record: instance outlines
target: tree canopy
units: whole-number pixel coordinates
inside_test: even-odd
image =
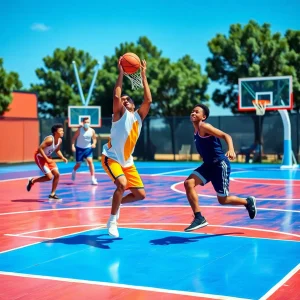
[[[12,99],[12,95],[11,94],[14,90],[18,90],[22,88],[22,83],[19,79],[19,75],[17,73],[13,72],[6,72],[3,65],[3,60],[4,59],[0,58],[0,115],[3,115],[6,110],[7,112],[10,102],[11,104]]]
[[[104,117],[111,116],[112,110],[112,98],[114,86],[118,75],[118,58],[127,52],[134,52],[142,59],[147,60],[147,75],[153,98],[153,104],[150,114],[155,115],[188,115],[193,106],[202,101],[207,101],[209,97],[205,94],[208,84],[208,80],[207,76],[202,74],[200,65],[195,62],[190,56],[184,56],[175,62],[171,62],[168,58],[162,56],[162,51],[156,48],[147,37],[140,37],[136,43],[122,43],[115,49],[115,53],[111,56],[105,56],[104,61],[99,71],[90,104],[101,106],[102,116]],[[38,93],[39,105],[39,111],[41,115],[58,116],[67,116],[67,105],[82,105],[80,99],[77,85],[71,61],[75,60],[79,70],[79,74],[82,85],[83,93],[87,95],[94,73],[94,68],[97,62],[91,55],[83,51],[69,47],[65,50],[59,49],[54,50],[53,56],[47,56],[43,60],[45,66],[36,70],[36,74],[41,81],[40,83],[31,85],[31,90]],[[138,106],[143,100],[143,89],[132,91],[129,79],[125,77],[123,83],[123,92],[131,95]]]
[[[31,91],[38,93],[39,107],[39,113],[43,116],[51,116],[55,117],[62,116],[67,116],[68,106],[71,105],[83,105],[81,101],[72,63],[72,60],[76,62],[77,67],[84,95],[86,96],[88,92],[94,73],[94,68],[98,62],[88,53],[68,46],[65,50],[57,49],[54,51],[53,56],[46,56],[43,60],[45,66],[37,69],[36,72],[37,77],[40,79],[40,83],[31,85]]]

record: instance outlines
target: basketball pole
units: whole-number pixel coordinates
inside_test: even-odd
[[[296,164],[293,164],[293,155],[292,148],[291,129],[291,125],[289,116],[287,111],[286,109],[284,110],[278,110],[283,122],[284,130],[284,148],[283,159],[281,168],[284,169],[292,169],[300,167]]]
[[[73,66],[75,75],[77,82],[78,87],[81,100],[83,105],[85,105],[85,100],[82,89],[80,81],[79,76],[76,65],[75,61],[72,61]]]
[[[92,93],[96,80],[98,72],[100,67],[100,63],[98,61],[97,63],[93,79],[89,90],[87,98],[85,104],[87,107],[89,104]]]
[[[98,61],[97,63],[95,71],[90,88],[88,94],[87,99],[85,99],[83,93],[81,84],[78,72],[75,61],[72,61],[73,66],[76,79],[79,91],[80,96],[83,106],[88,106],[96,80],[98,72],[100,67],[100,63]]]

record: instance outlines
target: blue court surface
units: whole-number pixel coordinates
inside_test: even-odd
[[[137,167],[146,186],[147,196],[143,201],[122,206],[119,224],[120,239],[108,236],[105,226],[110,208],[110,197],[114,190],[114,186],[99,164],[95,163],[99,186],[91,188],[87,166],[83,165],[74,184],[69,177],[74,163],[65,164],[59,163],[61,177],[58,190],[63,197],[63,202],[54,204],[44,200],[49,193],[50,183],[35,185],[30,193],[25,190],[27,177],[41,175],[35,165],[0,167],[0,177],[2,209],[0,216],[3,234],[0,250],[0,275],[50,279],[84,283],[106,286],[139,290],[158,290],[163,293],[200,297],[215,299],[246,299],[267,299],[289,279],[293,280],[293,288],[280,294],[285,296],[273,299],[289,299],[299,291],[296,274],[300,268],[300,170],[281,170],[279,165],[254,165],[232,164],[231,193],[243,196],[251,194],[257,197],[258,215],[254,220],[250,220],[244,207],[223,206],[217,203],[214,191],[210,184],[197,190],[204,214],[210,225],[190,234],[183,231],[193,216],[185,195],[183,181],[200,164],[196,162],[180,163],[150,163],[136,162]]]
[[[151,278],[151,287],[211,294],[218,294],[242,298],[258,299],[272,287],[287,273],[296,266],[300,260],[299,243],[295,241],[279,241],[218,235],[197,234],[123,228],[120,231],[122,238],[114,239],[109,237],[104,230],[92,230],[47,242],[41,243],[1,254],[0,259],[1,271],[68,278],[77,279],[112,283],[117,282],[137,286],[149,286],[149,278]],[[254,285],[261,287],[253,289]],[[259,284],[264,281],[264,285]]]

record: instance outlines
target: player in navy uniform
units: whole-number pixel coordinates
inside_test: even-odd
[[[231,169],[229,159],[232,160],[236,157],[231,136],[205,122],[209,115],[209,111],[208,107],[202,104],[200,104],[195,106],[191,113],[190,118],[194,127],[194,139],[197,150],[203,160],[203,164],[192,172],[192,174],[185,180],[184,184],[187,197],[195,216],[190,226],[184,229],[187,231],[191,231],[208,225],[206,219],[201,215],[197,192],[194,188],[198,185],[202,185],[202,186],[211,181],[212,184],[216,192],[219,203],[223,205],[244,205],[248,211],[250,219],[255,218],[257,212],[256,205],[256,201],[255,197],[250,196],[246,199],[240,198],[229,194],[229,178]],[[220,140],[220,138],[225,140],[229,150],[224,154]]]

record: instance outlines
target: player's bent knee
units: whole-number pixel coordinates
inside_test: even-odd
[[[194,180],[192,179],[186,179],[184,182],[184,186],[186,190],[189,189],[193,188],[195,187]]]
[[[227,196],[219,196],[217,197],[220,204],[223,205],[227,204]]]
[[[47,173],[46,175],[48,179],[48,180],[52,180],[53,176],[52,173]]]
[[[146,194],[145,190],[138,190],[138,196],[139,200],[144,200],[146,198]]]
[[[117,189],[123,192],[125,192],[127,184],[127,181],[125,177],[123,176],[119,178],[121,179],[120,180],[116,180],[115,183],[117,187]]]

